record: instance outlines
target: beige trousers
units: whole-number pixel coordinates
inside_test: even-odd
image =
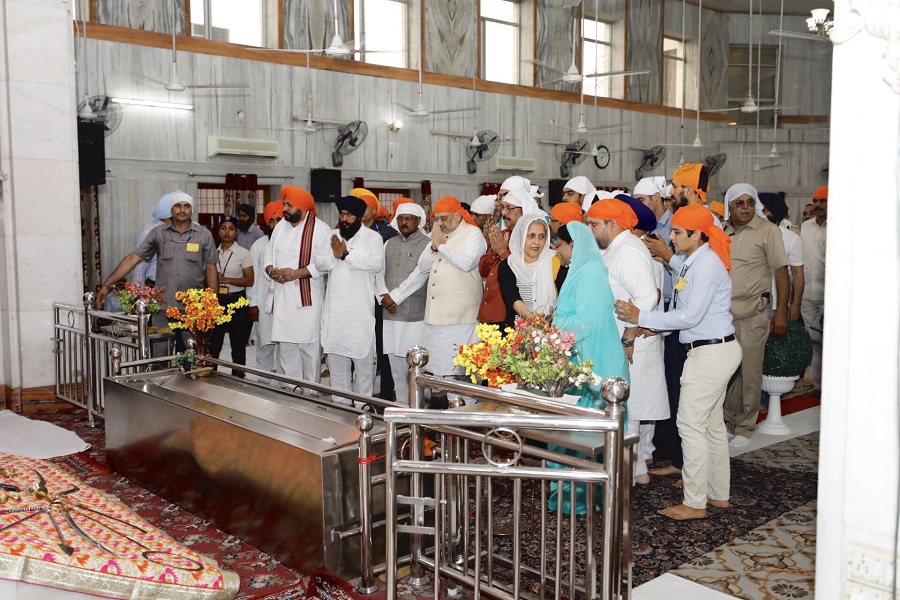
[[[752,436],[760,410],[761,400],[762,369],[766,342],[768,338],[771,313],[765,310],[752,317],[733,321],[737,341],[740,345],[742,355],[740,366],[728,385],[724,408],[728,430],[736,435],[748,438]]]
[[[689,351],[681,379],[680,401],[677,416],[677,428],[681,437],[684,462],[682,472],[684,496],[684,504],[692,508],[705,509],[708,497],[715,500],[728,500],[730,491],[730,470],[728,446],[723,414],[723,404],[729,379],[741,361],[741,347],[735,340],[727,343],[704,346]]]

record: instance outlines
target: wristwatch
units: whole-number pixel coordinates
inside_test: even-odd
[[[634,344],[634,340],[626,337],[622,337],[621,340],[623,347],[632,347]]]
[[[349,251],[345,249],[341,257],[340,256],[340,260],[344,260],[349,254]]]

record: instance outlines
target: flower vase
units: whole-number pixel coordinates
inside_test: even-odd
[[[761,433],[776,435],[787,435],[791,433],[791,428],[782,420],[781,396],[792,390],[799,376],[787,377],[780,377],[763,375],[762,380],[762,389],[769,394],[769,404],[767,418],[762,422],[757,425],[757,431]]]
[[[196,359],[194,365],[194,369],[198,369],[209,366],[201,357],[209,356],[211,339],[212,335],[212,330],[201,331],[192,329],[191,334],[195,341],[195,351]],[[209,371],[204,370],[197,373],[197,375],[202,376],[208,375]]]

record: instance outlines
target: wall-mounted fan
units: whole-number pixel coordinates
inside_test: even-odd
[[[466,145],[467,167],[468,174],[474,174],[477,170],[477,162],[481,162],[490,159],[498,150],[500,141],[497,133],[489,130],[477,131],[471,141]]]
[[[339,127],[332,157],[332,163],[334,167],[340,167],[343,163],[343,156],[353,152],[361,145],[367,135],[368,129],[367,125],[364,121],[356,120]]]
[[[645,171],[653,170],[655,168],[665,159],[666,153],[666,148],[660,144],[647,150],[644,150],[640,164],[635,172],[635,181],[642,179]]]
[[[707,156],[704,160],[704,164],[708,167],[710,177],[719,172],[724,165],[727,159],[727,155],[723,153],[719,154]]]
[[[570,168],[580,164],[593,152],[590,144],[587,140],[581,139],[577,139],[565,145],[560,154],[560,178],[566,178],[569,176]]]
[[[88,97],[80,103],[78,107],[78,118],[83,121],[95,122],[103,124],[106,127],[104,135],[108,136],[118,127],[121,122],[122,116],[122,108],[118,103],[112,102],[111,98],[105,95],[101,95]]]

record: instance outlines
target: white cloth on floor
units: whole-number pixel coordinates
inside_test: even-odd
[[[74,433],[50,423],[30,419],[21,416],[9,410],[0,410],[0,452],[36,459],[45,459],[73,454],[88,450],[91,446]]]

